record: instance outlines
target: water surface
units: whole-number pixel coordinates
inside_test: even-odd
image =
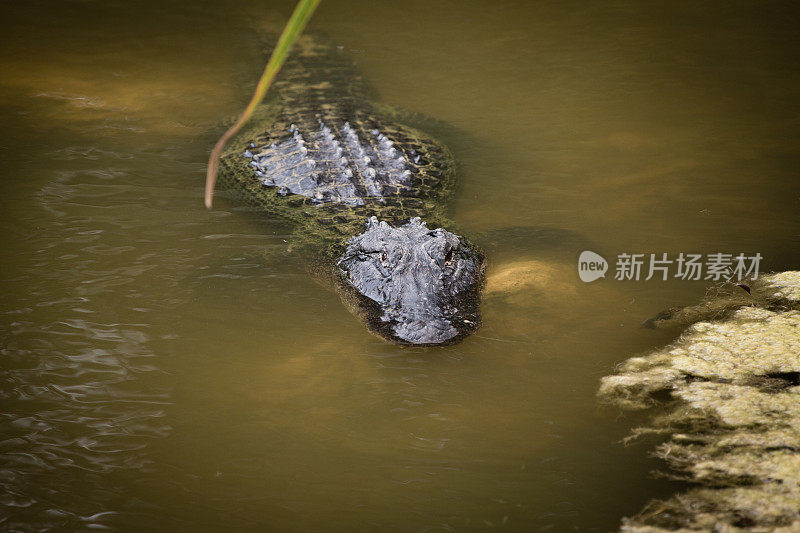
[[[292,2],[87,2],[31,2],[3,7],[0,91],[2,247],[0,474],[3,529],[88,528],[178,530],[218,529],[450,531],[495,527],[523,531],[608,531],[651,499],[683,487],[648,474],[660,464],[647,457],[648,444],[625,448],[618,442],[638,420],[595,405],[597,381],[627,357],[669,342],[671,333],[641,329],[641,322],[666,307],[694,302],[706,291],[708,282],[601,280],[590,285],[579,282],[574,262],[585,246],[612,258],[622,252],[761,252],[765,271],[800,265],[798,166],[798,16],[790,4],[631,2],[375,2],[325,0],[312,24],[352,53],[385,102],[438,118],[460,131],[452,147],[462,166],[452,216],[467,235],[498,229],[488,244],[490,282],[482,329],[459,345],[432,349],[398,348],[371,336],[330,291],[313,283],[296,263],[263,259],[264,249],[278,255],[290,228],[277,220],[242,210],[222,197],[211,212],[201,206],[205,160],[225,120],[244,106],[264,63],[257,28],[283,22],[291,11]],[[527,233],[500,231],[512,227],[536,229]]]

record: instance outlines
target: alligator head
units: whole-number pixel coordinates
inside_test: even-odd
[[[363,317],[372,331],[391,342],[414,345],[438,345],[456,342],[476,330],[480,325],[479,299],[484,277],[484,259],[482,253],[463,239],[441,228],[432,230],[418,218],[411,218],[407,224],[396,227],[372,217],[367,222],[366,231],[350,239],[336,266],[347,297],[344,299]]]

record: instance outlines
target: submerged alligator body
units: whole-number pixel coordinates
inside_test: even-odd
[[[403,113],[368,101],[366,87],[349,59],[340,49],[305,36],[299,41],[274,86],[276,97],[259,108],[248,129],[230,144],[220,164],[220,182],[252,206],[295,222],[292,248],[307,258],[313,273],[336,286],[346,305],[377,335],[397,344],[433,345],[454,343],[476,330],[480,324],[479,300],[484,278],[484,256],[476,246],[446,229],[445,202],[451,192],[455,174],[454,160],[446,148],[422,132],[403,124]]]

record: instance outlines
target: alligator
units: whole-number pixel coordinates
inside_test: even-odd
[[[250,124],[229,144],[220,162],[219,184],[256,209],[291,221],[294,227],[290,248],[307,260],[311,274],[337,288],[343,302],[375,334],[392,343],[404,345],[442,345],[458,342],[480,327],[480,296],[484,284],[485,256],[479,247],[445,227],[452,227],[444,207],[453,190],[456,166],[449,150],[427,134],[405,123],[413,115],[378,103],[369,97],[371,92],[357,70],[352,58],[339,47],[306,35],[298,41],[272,88],[275,95],[259,107]]]

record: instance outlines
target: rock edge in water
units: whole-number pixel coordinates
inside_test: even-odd
[[[653,418],[649,427],[636,428],[630,438],[650,433],[663,434],[667,440],[656,448],[655,454],[667,462],[676,478],[689,480],[700,486],[663,501],[653,501],[635,517],[623,519],[622,532],[702,531],[800,531],[800,271],[790,271],[762,277],[746,285],[750,293],[733,284],[716,288],[700,305],[662,313],[650,323],[656,327],[689,326],[673,344],[646,355],[626,360],[614,375],[603,378],[598,394],[601,401],[627,409],[644,409],[667,401],[661,413]]]

